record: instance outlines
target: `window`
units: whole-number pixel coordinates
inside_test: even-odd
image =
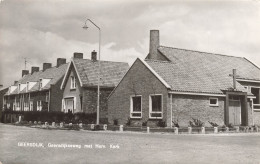
[[[73,76],[71,76],[71,89],[76,89],[76,78]]]
[[[133,118],[141,118],[142,116],[142,100],[141,96],[132,96],[130,99],[130,117]]]
[[[29,111],[29,106],[28,102],[24,102],[24,111]]]
[[[39,84],[40,90],[42,88],[43,84],[42,83],[42,79],[39,79]]]
[[[7,109],[10,109],[10,105],[11,107],[10,103],[7,103]]]
[[[30,101],[30,111],[33,111],[33,101]]]
[[[16,110],[19,111],[20,111],[20,102],[16,102]]]
[[[161,119],[162,117],[162,95],[150,95],[149,100],[149,118],[157,119]]]
[[[212,106],[218,106],[218,98],[209,98],[209,105]]]
[[[49,102],[49,92],[46,92],[46,102]]]
[[[37,111],[41,111],[42,109],[42,101],[37,101]]]

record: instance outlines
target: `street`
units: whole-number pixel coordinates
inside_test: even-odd
[[[203,135],[199,134],[191,135],[177,135],[166,133],[162,134],[158,133],[149,134],[133,132],[122,132],[100,131],[96,132],[80,130],[81,131],[55,130],[48,130],[17,126],[0,124],[0,161],[4,164],[46,164],[50,163],[57,164],[78,163],[82,164],[91,163],[208,163],[260,163],[260,133],[238,134],[211,134]]]

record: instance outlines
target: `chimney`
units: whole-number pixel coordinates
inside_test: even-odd
[[[47,68],[48,69],[52,67],[52,64],[50,63],[43,63],[43,70],[44,72]]]
[[[31,74],[35,73],[33,72],[38,72],[39,71],[39,67],[31,67]]]
[[[159,39],[159,30],[150,30],[150,43],[149,52],[149,56],[148,58],[150,59],[157,60],[158,56],[157,57],[158,51],[157,49],[158,49],[160,44]]]
[[[22,78],[24,75],[28,75],[29,74],[29,70],[22,70]]]
[[[14,85],[16,85],[18,82],[19,81],[14,81]]]
[[[64,58],[57,58],[57,67],[58,67],[66,63],[66,59]]]
[[[91,60],[93,61],[97,61],[97,53],[94,49],[91,53]]]
[[[74,58],[83,59],[83,53],[75,52],[74,53]]]

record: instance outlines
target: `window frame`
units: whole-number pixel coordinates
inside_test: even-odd
[[[217,97],[210,97],[209,100],[209,106],[215,107],[219,106],[219,101]],[[212,99],[215,99],[216,100],[216,104],[211,104],[210,100]]]
[[[37,102],[37,111],[42,111],[42,102],[43,101],[39,100]]]
[[[75,76],[71,76],[71,82],[70,89],[76,89],[76,77]]]
[[[130,98],[130,118],[142,118],[142,99],[142,95],[131,95]],[[135,97],[140,97],[141,99],[141,111],[140,112],[134,111],[133,110],[133,98]],[[133,116],[133,114],[141,114],[140,116]]]
[[[149,97],[149,119],[163,119],[163,94],[150,94]],[[161,111],[160,112],[156,111],[155,113],[155,111],[153,112],[152,109],[152,96],[161,96]],[[153,115],[154,113],[157,114],[157,113],[161,113],[161,117],[152,117],[152,113]]]

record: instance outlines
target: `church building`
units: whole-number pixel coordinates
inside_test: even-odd
[[[209,122],[217,123],[220,126],[229,124],[246,126],[251,125],[260,125],[260,68],[245,58],[204,52],[161,46],[159,40],[159,30],[150,30],[150,46],[149,53],[144,60],[138,58],[133,64],[109,96],[108,105],[108,120],[112,125],[115,119],[120,124],[125,124],[130,121],[132,126],[139,126],[145,123],[148,126],[158,126],[158,122],[163,122],[168,127],[173,127],[173,122],[177,123],[181,126],[187,126],[192,119],[198,119],[205,123],[205,126],[210,126]]]

